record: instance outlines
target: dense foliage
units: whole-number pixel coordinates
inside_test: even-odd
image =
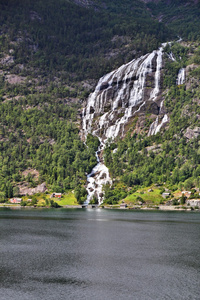
[[[191,41],[200,40],[200,24],[199,20],[200,6],[200,1],[184,0],[174,0],[172,1],[162,0],[157,2],[151,2],[147,4],[148,7],[151,11],[153,15],[168,26],[172,30],[182,37],[182,38],[187,39]]]
[[[1,0],[0,5],[0,147],[0,201],[18,194],[20,183],[26,181],[32,188],[43,182],[55,192],[62,192],[73,189],[76,197],[81,204],[87,197],[85,187],[86,175],[96,163],[95,152],[99,144],[98,139],[89,135],[85,145],[80,137],[80,112],[83,100],[87,97],[95,82],[102,75],[135,57],[156,49],[161,42],[174,39],[178,34],[187,39],[199,40],[199,3],[195,6],[185,5],[185,1],[171,1],[171,5],[166,5],[166,1],[146,4],[137,0],[118,0],[92,1],[90,7],[78,6],[71,0],[23,0]],[[165,134],[150,138],[138,135],[129,135],[124,140],[108,146],[105,150],[105,161],[116,183],[112,188],[105,187],[105,193],[108,203],[115,203],[126,196],[135,185],[147,185],[158,182],[167,182],[173,185],[181,183],[192,186],[199,184],[199,161],[198,138],[188,141],[184,135],[184,130],[190,126],[198,126],[198,117],[199,111],[198,102],[194,100],[200,97],[199,84],[200,72],[198,67],[191,71],[191,76],[195,79],[191,88],[186,90],[185,86],[177,87],[175,80],[178,70],[188,64],[188,53],[193,50],[174,44],[172,48],[177,60],[173,63],[166,60],[164,86],[170,90],[166,98],[166,107],[171,116],[170,128]],[[193,64],[200,64],[200,52],[198,48],[193,54]],[[39,177],[22,173],[29,168],[39,171]],[[148,146],[155,146],[155,150],[148,151]],[[163,16],[163,22],[158,21],[161,12]],[[166,57],[170,50],[166,46]],[[117,146],[118,152],[112,152]],[[15,75],[14,82],[10,79]]]
[[[12,48],[16,64],[23,64],[27,67],[21,73],[32,75],[42,71],[43,75],[47,76],[49,71],[53,75],[59,76],[55,73],[62,70],[62,76],[68,81],[90,78],[98,78],[102,75],[125,62],[132,59],[137,53],[141,54],[151,51],[156,48],[160,42],[170,37],[169,30],[164,27],[164,25],[153,19],[150,14],[145,8],[144,4],[137,0],[132,1],[126,0],[126,2],[109,0],[105,1],[105,6],[100,5],[102,1],[96,1],[98,5],[97,9],[78,6],[72,1],[60,0],[35,0],[14,1],[8,0],[0,3],[1,47],[6,51]]]
[[[96,148],[98,147],[95,138],[90,138],[87,146],[80,140],[79,131],[75,123],[77,120],[79,104],[73,104],[69,105],[64,101],[66,100],[60,93],[60,97],[55,100],[55,89],[48,93],[38,93],[37,89],[31,89],[31,92],[25,85],[17,86],[10,85],[2,80],[2,95],[11,97],[3,101],[0,106],[0,173],[0,190],[4,192],[6,197],[13,197],[13,188],[19,182],[25,180],[29,182],[32,187],[44,181],[51,186],[53,190],[60,192],[65,190],[74,188],[85,182],[86,177],[85,173],[90,171],[96,162],[95,155]],[[38,170],[40,174],[39,178],[36,180],[29,175],[25,179],[21,172],[28,168],[32,168]],[[16,97],[19,93],[28,95]]]
[[[189,49],[177,44],[171,47],[176,50],[175,53],[179,58],[181,52],[183,58],[173,62],[166,59],[167,71],[164,77],[164,82],[168,90],[165,101],[165,105],[166,109],[170,115],[170,122],[169,127],[165,131],[153,136],[148,137],[144,135],[131,134],[132,128],[124,140],[120,140],[114,144],[108,144],[104,152],[105,158],[105,162],[108,167],[113,178],[115,178],[115,185],[118,189],[119,183],[125,184],[124,191],[137,186],[149,186],[152,184],[163,185],[163,183],[175,190],[178,188],[192,189],[194,187],[200,188],[200,153],[199,149],[200,139],[200,134],[189,139],[185,133],[188,128],[200,128],[200,112],[199,101],[200,97],[199,74],[199,66],[190,71],[188,81],[193,83],[186,88],[185,84],[180,86],[176,85],[176,81],[178,70],[185,65],[189,65],[195,61],[197,63],[199,56],[199,49],[198,47],[191,59],[186,60]],[[116,191],[114,186],[108,193],[108,203],[116,203]],[[112,151],[117,147],[117,151]],[[166,48],[166,54],[169,48]]]

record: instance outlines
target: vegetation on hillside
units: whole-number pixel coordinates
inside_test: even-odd
[[[103,1],[97,0],[89,8],[76,5],[73,0],[34,0],[2,0],[0,4],[0,147],[0,201],[18,195],[21,182],[28,182],[31,188],[45,181],[48,188],[56,192],[61,192],[74,190],[74,194],[79,203],[83,202],[87,197],[85,188],[86,176],[96,163],[95,152],[98,146],[98,139],[89,135],[85,145],[80,137],[80,117],[82,104],[99,77],[135,57],[156,49],[161,42],[172,39],[179,34],[187,39],[199,40],[199,25],[198,18],[199,6],[180,5],[180,1],[174,1],[173,10],[162,1],[157,4],[150,3],[146,5],[138,0],[107,0]],[[113,203],[125,198],[134,186],[147,186],[157,182],[172,185],[199,186],[199,137],[188,141],[184,134],[184,130],[189,127],[199,126],[199,111],[198,102],[200,91],[198,83],[200,75],[199,67],[191,70],[190,74],[194,79],[190,88],[176,86],[175,79],[179,68],[191,63],[200,64],[200,52],[198,48],[194,54],[192,50],[174,44],[173,49],[178,62],[166,62],[166,73],[164,79],[164,86],[169,89],[165,103],[171,119],[169,128],[163,135],[159,134],[154,137],[130,134],[123,140],[107,146],[104,152],[106,164],[116,182],[112,188],[105,187],[105,194],[108,202]],[[38,179],[31,175],[23,176],[23,171],[29,168],[39,171]],[[156,19],[163,12],[163,23]],[[188,52],[193,56],[193,61],[188,61]],[[117,153],[111,152],[117,147]],[[149,146],[155,147],[149,151]],[[168,24],[167,19],[172,20]]]
[[[168,90],[165,101],[165,107],[170,116],[170,121],[168,129],[148,138],[146,134],[132,134],[133,128],[131,128],[124,140],[120,140],[113,144],[108,144],[104,152],[105,162],[110,171],[111,176],[115,179],[115,184],[109,191],[107,199],[108,203],[114,203],[123,197],[116,198],[116,190],[119,189],[119,183],[124,184],[124,190],[128,192],[129,188],[142,186],[147,187],[152,184],[165,185],[175,190],[178,188],[192,189],[194,187],[200,188],[200,153],[199,149],[200,141],[200,135],[195,136],[188,138],[186,134],[186,129],[200,128],[200,114],[199,101],[200,97],[199,74],[199,67],[197,67],[188,74],[188,81],[192,78],[193,84],[186,88],[185,84],[180,86],[176,85],[176,81],[178,70],[185,65],[189,65],[195,61],[197,64],[199,57],[199,48],[197,48],[192,58],[186,60],[189,49],[177,44],[173,46],[177,51],[178,58],[181,51],[183,58],[176,61],[167,62],[167,71],[164,77],[164,83]],[[113,152],[116,147],[117,151]],[[168,50],[166,47],[166,54]]]
[[[13,68],[22,74],[31,76],[41,74],[44,76],[60,76],[69,82],[91,78],[97,79],[104,74],[125,62],[132,59],[139,53],[139,55],[151,51],[156,48],[160,42],[165,40],[172,36],[169,31],[164,25],[153,19],[150,14],[145,8],[144,4],[137,0],[132,1],[128,0],[124,3],[117,1],[107,0],[105,6],[100,6],[99,9],[81,7],[77,5],[72,1],[60,0],[56,1],[52,0],[35,0],[13,1],[12,0],[0,2],[1,47],[1,51],[8,53],[9,49],[14,50],[12,54],[15,62]],[[15,66],[20,64],[24,65],[23,72]]]
[[[170,1],[162,0],[148,3],[147,6],[150,10],[153,16],[158,19],[163,23],[167,25],[169,29],[173,30],[178,35],[179,35],[186,40],[195,41],[200,39],[200,24],[199,20],[200,6],[200,1],[184,0],[176,0]]]

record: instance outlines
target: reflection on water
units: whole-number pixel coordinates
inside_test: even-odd
[[[0,224],[1,228],[0,235],[0,255],[1,259],[0,270],[0,291],[1,299],[17,299],[21,300],[46,299],[142,299],[200,299],[199,285],[200,277],[200,213],[174,212],[153,212],[105,210],[99,209],[87,210],[75,209],[70,210],[64,209],[18,210],[0,209]]]

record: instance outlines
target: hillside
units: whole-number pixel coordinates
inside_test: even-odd
[[[199,2],[179,1],[123,1],[106,0],[102,1],[68,1],[64,0],[54,1],[1,1],[0,6],[0,43],[1,47],[0,62],[0,200],[4,201],[14,195],[19,195],[29,188],[33,188],[44,183],[45,187],[56,192],[65,192],[73,189],[79,202],[86,200],[86,174],[90,173],[96,162],[95,152],[99,144],[98,139],[89,134],[85,146],[80,136],[82,110],[90,92],[94,90],[97,80],[102,76],[124,64],[158,48],[161,42],[172,40],[181,35],[187,43],[174,44],[172,49],[176,57],[176,62],[166,59],[170,52],[167,48],[162,81],[162,96],[165,101],[165,110],[170,118],[169,125],[156,135],[148,136],[149,127],[158,116],[148,107],[139,115],[130,122],[123,139],[117,138],[104,149],[104,159],[114,183],[112,189],[106,190],[106,198],[112,203],[125,197],[130,190],[136,186],[148,186],[155,183],[171,185],[173,189],[183,186],[192,188],[199,186],[199,97],[200,93],[199,82],[199,24],[198,20]],[[178,72],[181,67],[186,68],[187,80],[182,86],[175,83]],[[123,193],[120,192],[123,185]]]
[[[54,0],[44,1],[38,0],[34,1],[28,0],[24,1],[6,1],[0,4],[1,14],[0,18],[1,28],[1,45],[3,51],[7,52],[11,49],[14,50],[12,55],[16,65],[23,64],[24,68],[22,73],[25,75],[37,76],[41,74],[60,77],[69,82],[86,79],[97,79],[106,72],[114,67],[119,66],[126,61],[128,61],[136,55],[151,51],[158,46],[158,43],[164,40],[170,35],[169,30],[157,21],[152,19],[150,14],[139,0],[130,1],[126,1],[126,5],[122,5],[120,1],[116,2],[110,0],[105,3],[101,4],[101,1],[92,1],[92,3],[97,3],[97,8],[93,5],[87,7],[75,4],[74,1],[60,0],[55,2]],[[80,4],[84,1],[75,1]]]
[[[152,17],[156,19],[160,22],[166,24],[167,27],[175,32],[180,36],[185,39],[192,40],[196,40],[200,38],[200,33],[199,35],[200,30],[199,17],[200,4],[199,0],[162,0],[158,1],[148,1],[147,6],[149,10],[152,14]]]
[[[164,186],[171,190],[191,189],[199,186],[199,171],[200,155],[199,151],[200,119],[199,99],[200,94],[199,77],[199,44],[179,42],[166,46],[163,50],[163,68],[159,69],[161,65],[155,64],[155,56],[157,63],[161,58],[161,51],[155,51],[148,55],[130,63],[101,78],[94,92],[88,99],[83,120],[83,128],[86,133],[90,132],[100,137],[106,145],[104,152],[104,161],[109,170],[113,183],[112,188],[106,187],[106,195],[107,203],[115,203],[123,197],[131,193],[131,188],[144,187],[153,185]],[[185,75],[180,79],[181,72]],[[98,177],[95,182],[98,184]]]

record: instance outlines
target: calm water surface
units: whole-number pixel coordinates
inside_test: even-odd
[[[200,300],[200,213],[174,212],[163,212],[119,211],[98,209],[84,210],[61,209],[21,210],[0,209],[0,299],[4,300],[63,299],[140,299],[144,300],[179,299]]]

